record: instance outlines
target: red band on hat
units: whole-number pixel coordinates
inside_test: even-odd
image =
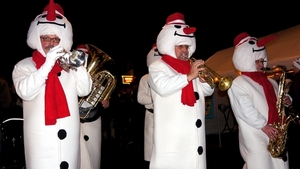
[[[184,15],[181,13],[177,12],[173,14],[172,14],[167,18],[166,23],[167,24],[170,22],[177,20],[182,20],[183,22],[181,23],[175,23],[178,24],[184,24],[184,19]]]
[[[236,39],[235,37],[233,44],[234,42],[234,46],[237,46],[235,45],[239,44],[240,41],[245,38],[249,36],[250,35],[246,32],[244,32],[240,33],[240,34],[236,36]]]

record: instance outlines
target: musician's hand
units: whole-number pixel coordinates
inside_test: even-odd
[[[206,83],[206,81],[203,77],[199,75],[198,78],[199,76],[199,81],[202,83]],[[206,71],[205,69],[204,71]]]
[[[265,125],[262,129],[262,130],[270,139],[274,139],[277,138],[278,132],[278,130],[272,126],[271,126],[267,124],[268,125]]]
[[[204,70],[206,68],[201,67],[202,64],[203,66],[204,62],[203,60],[197,60],[192,63],[191,64],[190,72],[188,73],[187,77],[188,81],[190,81],[198,77],[199,77],[199,72]],[[203,78],[202,81],[203,79],[205,83],[205,81]],[[201,79],[200,80],[201,82]]]
[[[63,48],[60,46],[58,45],[50,49],[46,55],[46,59],[44,64],[42,65],[38,71],[38,73],[42,78],[47,79],[48,75],[48,74],[52,69],[54,65],[57,62],[55,61],[65,53],[61,52],[63,51]]]
[[[101,102],[103,107],[104,107],[104,109],[108,107],[109,107],[109,100],[104,100]]]
[[[287,95],[283,97],[283,101],[284,105],[289,106],[292,104],[292,101],[289,96],[287,96]]]
[[[50,49],[46,55],[46,59],[45,64],[48,64],[52,68],[58,58],[62,57],[65,53],[63,52],[63,48],[59,45],[56,46]]]

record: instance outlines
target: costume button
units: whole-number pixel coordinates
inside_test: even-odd
[[[85,141],[88,141],[89,140],[89,136],[85,135],[84,138]]]
[[[202,125],[202,121],[199,119],[197,119],[196,124],[197,128],[200,128]]]
[[[60,72],[56,74],[58,75],[56,76],[61,76],[61,72]]]
[[[194,92],[196,100],[199,100],[199,96],[198,92]]]
[[[199,146],[197,152],[198,150],[198,154],[201,155],[203,154],[203,147],[201,146]]]
[[[68,162],[64,161],[62,163],[61,161],[60,168],[61,169],[69,169],[69,165]]]
[[[58,131],[58,136],[60,140],[62,140],[66,138],[67,134],[67,132],[63,129],[62,129]]]

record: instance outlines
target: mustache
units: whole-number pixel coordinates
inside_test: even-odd
[[[55,46],[51,45],[48,45],[50,46],[46,46],[45,49],[48,50],[49,50]]]
[[[184,58],[188,58],[188,53],[186,52],[182,52],[180,55]]]

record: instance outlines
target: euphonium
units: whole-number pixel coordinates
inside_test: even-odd
[[[279,119],[280,119],[278,123],[272,124],[272,126],[276,128],[278,131],[277,138],[275,139],[270,139],[267,148],[271,155],[275,158],[281,158],[285,156],[287,151],[286,143],[287,139],[288,128],[291,122],[296,122],[296,120],[299,120],[299,116],[294,114],[295,113],[290,112],[290,115],[286,117],[285,111],[285,107],[283,101],[285,94],[287,94],[289,85],[286,85],[286,68],[283,66],[277,66],[272,69],[264,72],[269,73],[281,73],[280,77],[279,86],[276,105],[278,112]]]
[[[84,64],[85,60],[85,53],[83,51],[79,50],[72,50],[74,51],[70,52],[63,51],[64,55],[59,58],[59,64],[65,71],[69,72],[70,69],[77,70],[77,66],[78,67]]]
[[[100,69],[106,62],[110,61],[114,62],[111,57],[110,57],[104,52],[98,48],[93,45],[89,44],[85,44],[86,48],[89,50],[90,54],[90,62],[88,62],[87,71],[91,76],[93,83],[91,92],[88,96],[80,98],[79,103],[80,121],[83,122],[90,122],[95,120],[99,118],[100,114],[98,111],[98,107],[96,107],[98,103],[104,100],[109,100],[110,96],[114,90],[115,89],[117,80],[116,80],[115,76],[108,71],[106,70],[100,70]]]
[[[207,83],[211,86],[212,90],[215,86],[215,83],[218,82],[218,87],[221,91],[225,91],[230,88],[233,80],[231,76],[222,77],[210,68],[204,64],[203,67],[206,70],[199,72],[199,76],[204,79],[205,79],[206,83]],[[192,62],[196,61],[196,59],[192,57],[188,59]]]

